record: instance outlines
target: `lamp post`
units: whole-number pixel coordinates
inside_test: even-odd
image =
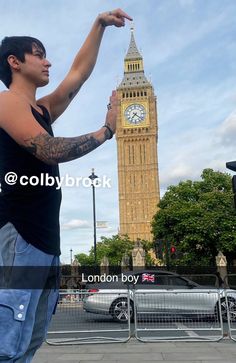
[[[94,254],[95,264],[97,263],[97,259],[96,242],[96,216],[95,199],[95,179],[99,178],[96,176],[94,172],[94,168],[92,168],[92,172],[90,176],[88,177],[90,178],[92,182],[91,184],[92,188],[93,202],[93,220],[94,238]]]
[[[70,260],[71,266],[73,261],[72,256],[73,250],[71,248],[70,250]]]

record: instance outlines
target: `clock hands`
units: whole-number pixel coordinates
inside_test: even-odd
[[[132,117],[131,120],[132,120],[134,116],[135,116],[141,120],[142,120],[142,116],[141,118],[137,113],[138,112],[134,112]],[[136,122],[135,121],[135,123],[136,123]]]
[[[126,119],[127,119],[129,123],[134,124],[139,124],[143,122],[145,118],[145,109],[143,105],[139,105],[133,104],[129,106],[128,106],[125,112]]]

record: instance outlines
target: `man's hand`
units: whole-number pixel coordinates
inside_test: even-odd
[[[110,98],[110,102],[108,105],[108,111],[106,117],[105,125],[109,126],[113,133],[114,134],[116,130],[117,111],[118,105],[118,99],[116,93],[116,91],[112,91],[112,94]]]
[[[113,25],[117,27],[121,27],[125,25],[125,19],[127,19],[131,21],[133,20],[131,17],[122,10],[118,8],[112,11],[106,12],[99,14],[98,19],[101,25],[104,27]]]

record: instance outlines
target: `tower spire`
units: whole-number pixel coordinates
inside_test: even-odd
[[[129,47],[126,55],[125,60],[138,59],[142,59],[142,57],[138,49],[135,41],[134,32],[134,26],[133,21],[130,28],[131,32],[131,37]]]
[[[134,35],[134,25],[132,22],[130,29],[131,33],[130,42],[127,53],[124,59],[124,74],[123,79],[118,87],[119,88],[135,87],[136,88],[138,87],[151,86],[144,73],[143,58],[137,47]]]

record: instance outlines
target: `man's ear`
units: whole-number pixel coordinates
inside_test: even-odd
[[[19,70],[20,66],[20,63],[16,56],[12,55],[9,55],[7,59],[8,62],[11,68],[15,70]]]

